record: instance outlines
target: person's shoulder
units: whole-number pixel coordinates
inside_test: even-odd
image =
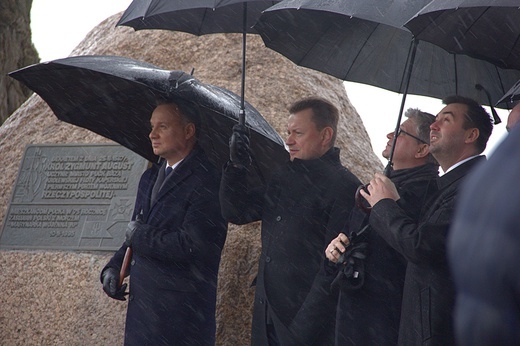
[[[341,164],[335,166],[336,174],[336,178],[339,179],[344,180],[355,183],[357,185],[361,184],[361,182],[357,176],[353,173],[348,168]]]

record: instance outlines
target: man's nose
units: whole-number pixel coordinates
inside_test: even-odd
[[[285,143],[287,144],[285,145],[289,145],[294,144],[294,139],[292,134],[289,134],[286,139]]]
[[[149,134],[149,138],[151,138],[155,137],[156,131],[155,133],[154,129],[152,129]]]

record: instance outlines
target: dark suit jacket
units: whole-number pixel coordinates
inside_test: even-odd
[[[255,296],[252,332],[252,345],[267,345],[266,320],[271,318],[282,345],[305,345],[309,344],[330,345],[334,344],[334,323],[337,295],[329,293],[332,279],[319,274],[325,257],[324,252],[331,240],[343,231],[354,202],[355,192],[360,183],[354,175],[340,164],[339,149],[333,148],[320,158],[313,160],[294,160],[275,172],[266,186],[247,186],[244,171],[235,171],[231,165],[225,168],[221,188],[221,201],[224,215],[231,223],[243,224],[262,219],[262,252],[260,257]]]
[[[200,148],[196,147],[179,165],[164,182],[163,186],[157,195],[157,201],[152,204],[151,197],[154,184],[165,164],[153,166],[144,173],[140,182],[134,214],[142,213],[142,219],[147,226],[135,232],[132,241],[133,256],[130,272],[130,291],[125,332],[125,345],[215,345],[215,316],[217,277],[221,251],[226,237],[227,225],[221,216],[218,195],[220,174],[209,161]],[[106,266],[119,269],[126,249],[124,244]]]
[[[448,241],[448,257],[454,278],[457,293],[455,312],[455,332],[457,344],[462,346],[477,345],[487,346],[502,345],[520,345],[520,249],[520,126],[517,126],[499,146],[487,162],[475,170],[461,188],[460,199]]]
[[[453,282],[447,265],[446,248],[446,239],[454,211],[459,186],[463,179],[474,166],[486,159],[482,155],[464,163],[438,179],[438,191],[426,204],[427,209],[423,212],[419,223],[412,221],[394,200],[384,199],[377,203],[372,210],[370,217],[370,224],[378,233],[384,239],[408,261],[404,287],[399,336],[399,345],[454,345],[452,315],[455,294]]]

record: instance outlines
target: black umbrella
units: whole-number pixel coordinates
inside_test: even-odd
[[[497,103],[497,105],[504,103],[508,103],[510,104],[514,103],[519,100],[520,100],[520,80],[518,80],[500,99]]]
[[[430,42],[453,54],[464,54],[479,59],[487,61],[500,68],[520,70],[520,1],[514,0],[433,0],[404,25],[419,39]],[[504,105],[509,106],[507,98],[502,97],[497,105],[505,101]],[[489,96],[493,99],[498,99],[498,97]]]
[[[261,35],[266,46],[284,55],[297,64],[323,72],[344,80],[368,84],[403,94],[403,96],[395,130],[394,143],[397,137],[407,93],[440,98],[453,94],[462,94],[475,99],[482,104],[493,105],[487,95],[476,88],[476,85],[484,86],[493,99],[498,99],[520,76],[520,71],[503,69],[486,61],[459,54],[451,54],[431,43],[415,40],[413,35],[402,26],[430,0],[409,1],[405,0],[360,0],[356,1],[298,0],[285,0],[266,10],[254,26]],[[390,158],[386,171],[392,167],[393,147]]]
[[[244,104],[246,56],[246,33],[257,33],[252,27],[263,10],[279,1],[253,0],[134,0],[123,14],[117,25],[123,25],[132,27],[136,30],[149,29],[161,29],[186,32],[197,35],[220,33],[242,33],[242,64],[241,101],[239,111],[239,123],[244,124],[245,111]]]
[[[123,57],[109,56],[76,56],[33,65],[10,73],[10,76],[22,82],[42,97],[60,120],[88,129],[100,135],[115,141],[151,161],[157,161],[158,157],[153,152],[149,138],[150,126],[149,120],[154,107],[157,96],[183,99],[191,102],[200,109],[202,123],[199,132],[199,142],[212,162],[219,168],[229,159],[228,141],[234,124],[238,121],[236,111],[241,99],[235,94],[223,88],[200,82],[192,76],[181,71],[173,71],[165,70],[150,64]],[[247,103],[245,107],[249,116],[246,122],[252,137],[252,151],[253,163],[260,179],[266,179],[276,165],[289,159],[282,139],[254,107]]]
[[[418,39],[430,42],[454,54],[464,54],[479,59],[485,60],[501,68],[520,70],[520,2],[516,0],[433,0],[421,10],[411,19],[405,25]]]

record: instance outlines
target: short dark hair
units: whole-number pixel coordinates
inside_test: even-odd
[[[331,141],[331,146],[334,146],[337,135],[337,127],[339,119],[339,112],[336,106],[335,106],[329,101],[320,97],[308,97],[294,102],[289,108],[290,115],[310,108],[313,112],[312,120],[315,124],[318,130],[320,131],[326,127],[331,127],[333,130],[333,135]]]
[[[192,102],[180,98],[176,98],[156,97],[156,105],[171,104],[177,106],[180,115],[182,120],[185,124],[192,123],[195,125],[195,133],[197,138],[201,123],[200,111],[198,105]]]
[[[458,95],[453,95],[444,98],[442,101],[445,105],[456,103],[464,104],[467,108],[464,124],[464,129],[477,128],[479,131],[479,136],[477,139],[476,146],[478,153],[482,153],[485,149],[488,141],[493,129],[493,121],[489,113],[477,102],[470,98]]]

